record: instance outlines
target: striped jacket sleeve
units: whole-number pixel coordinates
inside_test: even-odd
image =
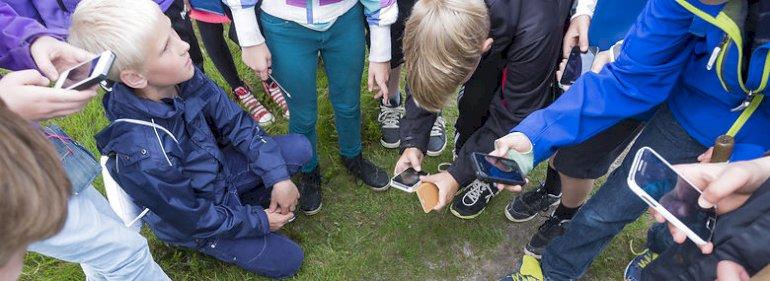
[[[367,22],[370,28],[370,36],[371,44],[369,58],[370,62],[388,62],[391,58],[391,49],[390,26],[397,20],[398,14],[398,9],[396,0],[360,0],[364,7],[364,11]]]
[[[259,28],[255,10],[256,6],[259,0],[222,0],[231,10],[238,40],[241,47],[248,47],[263,44],[265,40]]]

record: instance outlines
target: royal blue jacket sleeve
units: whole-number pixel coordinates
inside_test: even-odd
[[[625,39],[621,53],[617,61],[608,65],[599,73],[588,73],[582,76],[570,89],[551,105],[530,115],[511,131],[521,132],[528,136],[534,147],[535,164],[551,156],[557,148],[580,143],[622,120],[645,112],[664,102],[676,88],[684,65],[692,54],[692,39],[689,34],[689,28],[693,19],[693,14],[687,11],[673,0],[650,0]]]
[[[231,145],[248,158],[250,169],[262,178],[264,185],[270,187],[276,183],[291,178],[278,143],[252,119],[249,115],[227,96],[223,90],[207,79],[207,86],[214,90],[204,109],[207,118],[219,133],[221,141]],[[199,73],[195,75],[204,75]]]

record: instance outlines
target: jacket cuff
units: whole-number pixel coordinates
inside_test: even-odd
[[[255,7],[240,8],[232,7],[233,24],[235,25],[238,41],[241,47],[249,47],[259,45],[264,43],[265,39],[261,33],[255,12]]]
[[[536,125],[530,124],[534,122],[526,122],[526,118],[524,121],[510,131],[511,133],[515,132],[519,132],[525,135],[530,140],[532,147],[533,159],[533,166],[535,166],[542,161],[547,158],[551,156],[551,152],[548,145],[545,143],[540,143],[541,132],[542,132],[546,129]]]
[[[369,25],[370,42],[371,42],[369,53],[369,62],[387,62],[391,60],[391,39],[390,26]]]
[[[572,19],[573,19],[580,16],[586,15],[592,18],[594,14],[596,5],[597,4],[597,0],[578,0],[576,4],[574,13],[571,18]]]
[[[271,187],[277,183],[281,181],[289,179],[290,175],[285,165],[281,166],[273,169],[266,172],[262,177],[263,182],[266,187]]]
[[[267,217],[267,215],[263,207],[257,205],[255,206],[251,206],[252,208],[252,212],[256,215],[260,222],[259,226],[260,226],[261,229],[256,229],[257,233],[260,235],[258,236],[264,236],[270,234],[270,226],[269,221]]]

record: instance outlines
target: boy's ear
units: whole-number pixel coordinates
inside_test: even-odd
[[[133,89],[142,89],[147,87],[148,82],[146,78],[140,73],[136,71],[132,70],[124,70],[119,74],[121,82]]]
[[[487,38],[482,44],[482,53],[484,53],[488,52],[491,48],[494,41],[494,39],[492,38]]]

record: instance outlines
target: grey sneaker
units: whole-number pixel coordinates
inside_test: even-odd
[[[391,107],[380,105],[380,112],[378,116],[378,122],[380,123],[381,133],[381,139],[380,141],[383,147],[388,148],[398,148],[400,145],[400,137],[399,132],[400,120],[404,113],[404,107]]]
[[[445,121],[442,116],[438,116],[431,130],[427,150],[427,155],[432,157],[439,156],[443,152],[447,145],[447,140],[445,128]]]

